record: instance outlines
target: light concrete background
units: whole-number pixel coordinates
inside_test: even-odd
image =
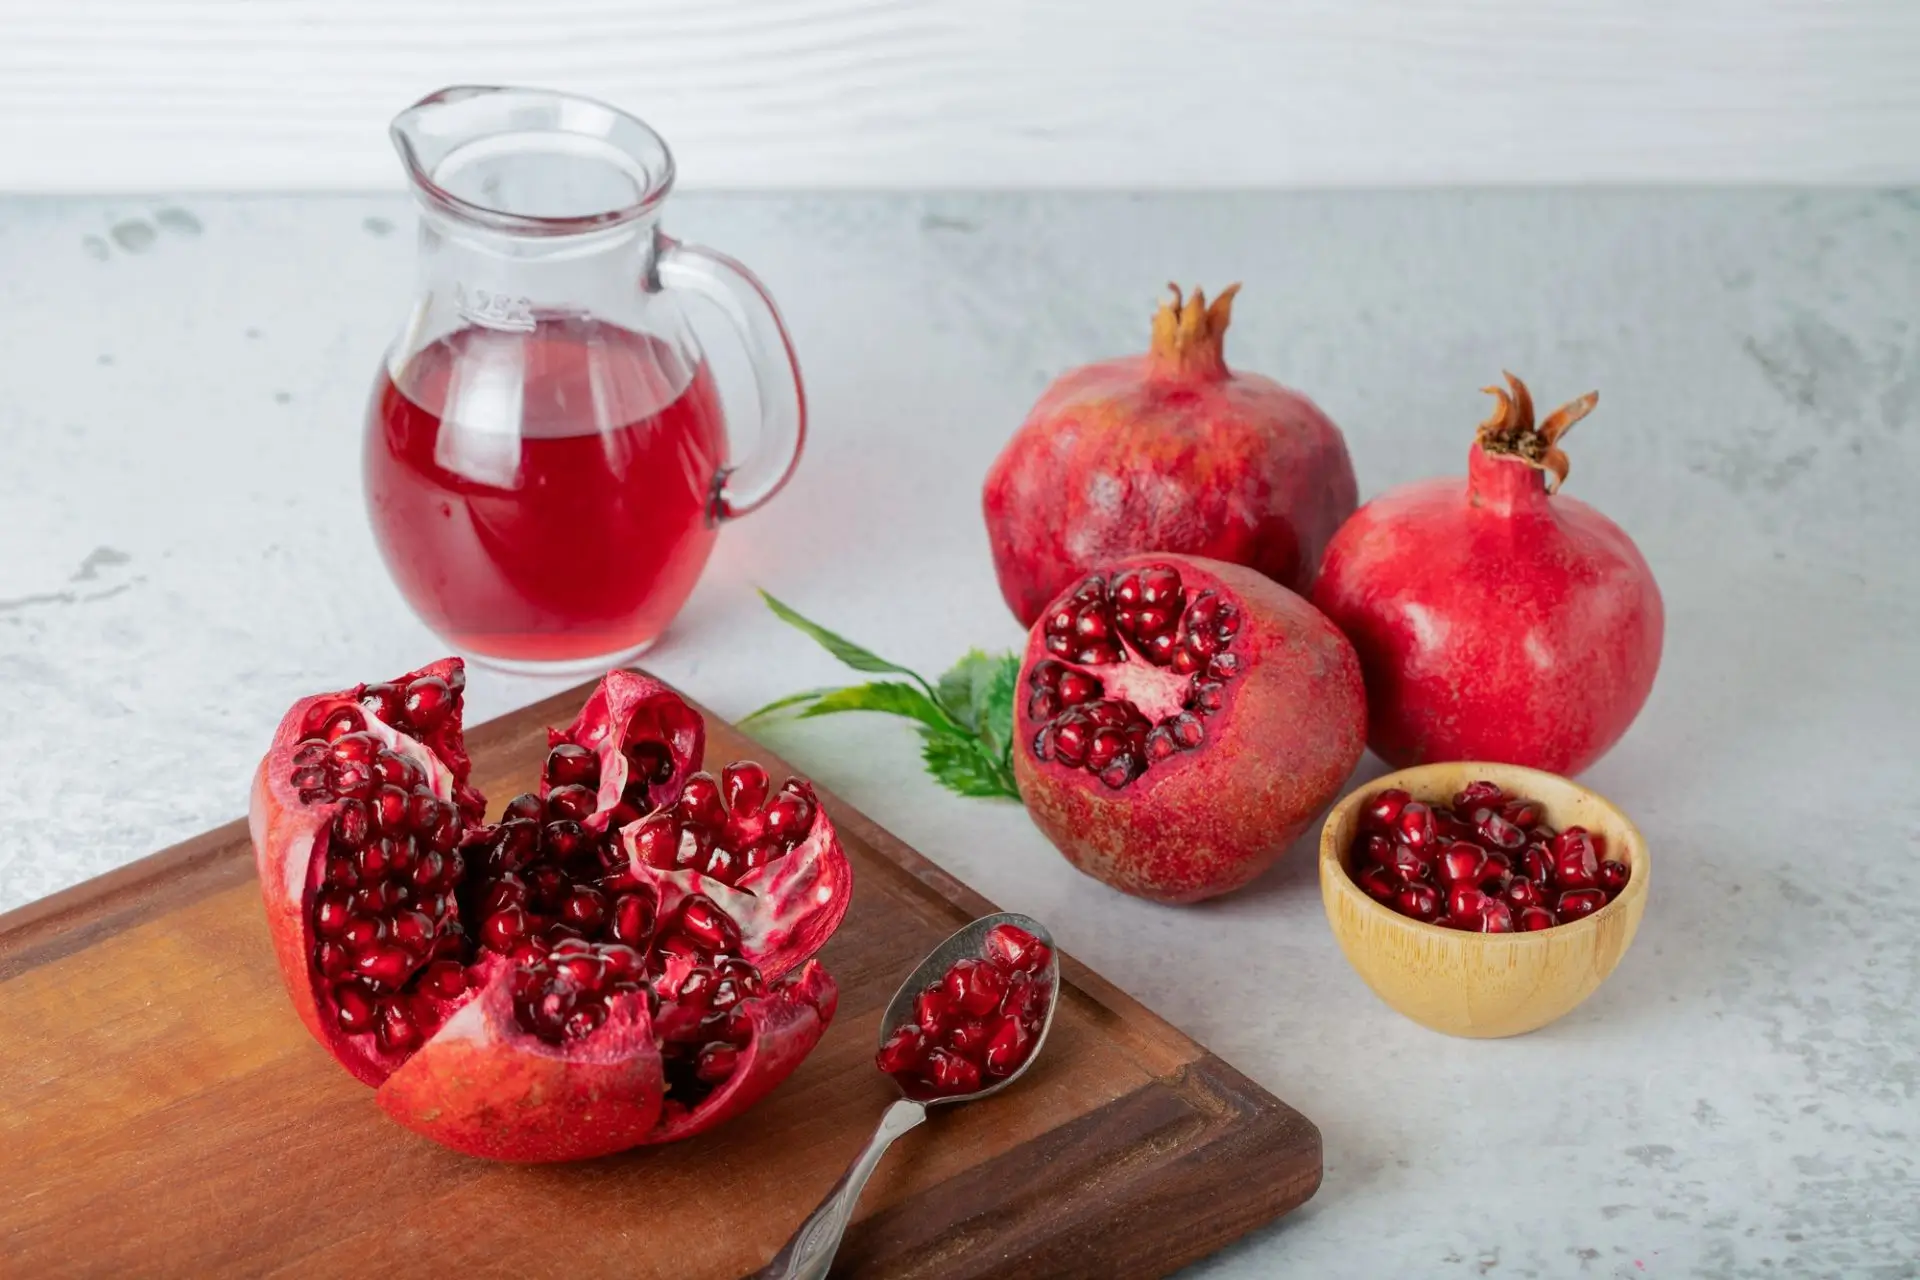
[[[1378,1004],[1346,967],[1325,927],[1305,843],[1251,890],[1213,906],[1172,910],[1122,898],[1067,868],[1013,805],[957,799],[922,778],[910,730],[881,718],[846,717],[778,728],[769,743],[997,902],[1045,918],[1070,949],[1317,1121],[1326,1137],[1327,1181],[1304,1210],[1197,1269],[1204,1276],[1914,1276],[1920,1251],[1920,940],[1920,697],[1920,527],[1911,492],[1920,462],[1920,197],[1910,193],[1560,193],[1495,195],[688,197],[668,209],[668,227],[732,251],[762,271],[789,314],[813,390],[815,436],[792,490],[726,533],[706,578],[653,665],[728,716],[842,673],[753,599],[756,582],[885,654],[934,672],[971,645],[1010,646],[1020,638],[996,593],[977,507],[977,478],[1047,379],[1069,364],[1141,347],[1162,282],[1244,283],[1228,357],[1308,390],[1348,432],[1364,492],[1461,467],[1485,383],[1508,366],[1550,403],[1598,386],[1602,406],[1571,438],[1571,488],[1634,534],[1666,591],[1670,627],[1661,679],[1639,724],[1586,779],[1638,818],[1659,866],[1641,937],[1610,983],[1561,1024],[1512,1042],[1464,1043],[1427,1033]],[[270,728],[295,695],[407,670],[441,652],[384,578],[361,512],[356,463],[363,397],[411,283],[410,211],[398,197],[0,200],[0,881],[0,908],[15,906],[238,815]],[[475,719],[530,701],[555,686],[477,673]]]
[[[1582,182],[1920,181],[1920,5],[1902,0],[994,0],[0,0],[0,184],[18,191],[373,189],[396,181],[380,136],[388,117],[429,89],[454,82],[538,84],[606,97],[653,121],[677,147],[692,188],[1139,188]]]

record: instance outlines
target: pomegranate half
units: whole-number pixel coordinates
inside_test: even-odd
[[[983,489],[984,514],[1001,591],[1023,626],[1032,626],[1050,600],[1095,569],[1130,554],[1165,551],[1245,564],[1295,591],[1308,590],[1327,541],[1356,507],[1356,481],[1342,433],[1307,397],[1263,376],[1229,369],[1222,354],[1237,284],[1209,302],[1198,288],[1184,299],[1177,285],[1154,319],[1148,353],[1103,361],[1066,372],[1049,386],[988,472]]]
[[[608,674],[568,730],[553,733],[538,792],[514,798],[489,825],[462,743],[463,665],[450,658],[396,680],[302,699],[286,715],[256,775],[249,819],[271,935],[294,1008],[315,1038],[402,1124],[462,1153],[514,1161],[566,1161],[687,1137],[735,1115],[783,1080],[817,1043],[836,1008],[836,986],[812,956],[839,924],[851,895],[850,865],[811,786],[797,778],[774,790],[759,764],[737,762],[717,777],[696,771],[704,749],[704,723],[671,689],[628,671]]]
[[[1509,388],[1487,388],[1498,402],[1469,450],[1467,477],[1418,481],[1374,498],[1346,523],[1329,546],[1313,600],[1352,639],[1367,677],[1371,749],[1396,768],[1429,762],[1471,760],[1507,763],[1570,775],[1589,767],[1625,733],[1651,692],[1663,644],[1663,601],[1651,571],[1630,537],[1598,510],[1559,491],[1569,468],[1560,440],[1598,401],[1593,393],[1561,408],[1536,426],[1528,388],[1509,373]]]
[[[1016,696],[1015,775],[1033,821],[1077,868],[1123,891],[1166,902],[1190,902],[1238,889],[1268,867],[1337,795],[1364,748],[1366,712],[1360,667],[1346,638],[1305,600],[1249,568],[1193,557],[1154,555],[1125,559],[1096,571],[1052,603],[1031,631]]]

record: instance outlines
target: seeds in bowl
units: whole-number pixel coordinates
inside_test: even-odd
[[[1400,788],[1383,790],[1367,800],[1351,850],[1350,875],[1368,896],[1408,918],[1463,931],[1497,933],[1537,931],[1584,919],[1609,903],[1627,886],[1631,873],[1626,862],[1608,858],[1605,836],[1576,825],[1557,830],[1546,823],[1544,805],[1525,797],[1510,795],[1491,781],[1475,781],[1458,791],[1451,804],[1422,802]]]

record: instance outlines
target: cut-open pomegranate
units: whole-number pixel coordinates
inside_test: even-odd
[[[1129,559],[1089,576],[1046,609],[1031,631],[1016,708],[1015,774],[1030,812],[1044,833],[1082,870],[1128,892],[1167,901],[1192,901],[1238,888],[1270,864],[1338,792],[1364,746],[1365,706],[1359,665],[1346,639],[1301,597],[1242,566],[1168,555]]]
[[[765,770],[749,761],[727,766],[724,797],[710,775],[694,773],[705,744],[701,718],[665,686],[626,671],[608,675],[567,730],[553,733],[538,792],[517,797],[488,825],[461,740],[462,664],[450,658],[400,680],[304,699],[288,713],[256,777],[250,821],[272,936],[293,1004],[312,1033],[401,1123],[462,1152],[511,1160],[568,1160],[691,1135],[734,1115],[781,1081],[815,1045],[835,1010],[836,988],[812,955],[840,923],[850,896],[850,868],[823,808],[806,782],[792,779],[770,795]],[[666,823],[677,833],[673,859],[643,858],[642,839]]]

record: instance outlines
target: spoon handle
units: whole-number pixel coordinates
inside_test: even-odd
[[[767,1266],[757,1273],[754,1280],[825,1280],[865,1184],[894,1140],[924,1122],[927,1110],[922,1103],[902,1098],[889,1105],[872,1137],[818,1207]]]

